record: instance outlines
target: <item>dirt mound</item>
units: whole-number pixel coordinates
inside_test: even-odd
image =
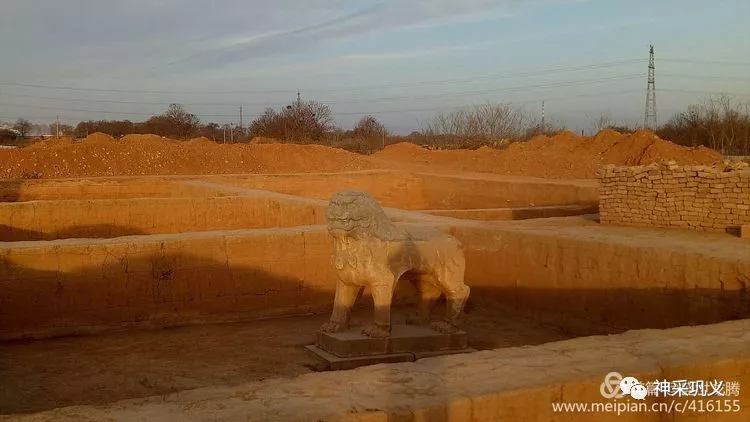
[[[51,149],[65,147],[72,145],[75,141],[69,137],[62,137],[60,138],[53,138],[37,141],[27,146],[25,149],[31,149],[29,150],[40,149]]]
[[[504,149],[483,147],[476,150],[429,150],[410,143],[394,144],[369,157],[327,146],[286,144],[270,139],[256,138],[251,144],[218,144],[206,138],[178,141],[154,135],[127,135],[118,142],[106,135],[92,134],[82,142],[74,142],[70,139],[51,139],[23,148],[0,150],[0,178],[19,178],[26,174],[40,174],[45,178],[127,175],[338,172],[374,168],[387,168],[408,170],[481,172],[550,178],[594,178],[598,168],[605,164],[626,165],[644,165],[668,159],[674,160],[679,164],[705,165],[723,161],[721,154],[706,148],[688,148],[666,142],[647,130],[625,135],[607,129],[592,137],[580,137],[570,132],[563,132],[553,136],[538,136],[527,142],[517,142]]]
[[[601,143],[612,142],[622,136],[619,132],[609,129],[603,129],[594,136],[593,141]]]
[[[196,137],[198,138],[193,138],[185,142],[186,144],[193,145],[214,145],[217,143],[206,137]]]
[[[259,137],[254,137],[248,142],[251,144],[271,144],[280,143],[279,141],[273,138]]]
[[[122,142],[131,143],[161,143],[167,141],[167,138],[158,135],[148,134],[130,134],[124,136],[121,140]]]
[[[415,144],[403,142],[386,146],[383,150],[376,153],[375,156],[387,159],[416,161],[418,162],[427,160],[433,154],[441,152],[439,151],[431,151],[423,148]]]
[[[115,138],[110,135],[104,133],[98,132],[90,134],[85,138],[83,140],[84,143],[92,144],[97,143],[112,143],[116,142]]]
[[[236,144],[218,144],[205,138],[188,141],[178,141],[166,139],[153,135],[127,135],[120,142],[102,141],[104,142],[61,140],[47,141],[43,144],[9,150],[0,150],[0,178],[19,179],[28,174],[40,174],[44,178],[82,177],[89,176],[203,174],[327,172],[367,169],[371,167],[367,158],[344,150],[315,145],[266,144],[258,145]],[[96,136],[101,140],[107,139]]]
[[[399,143],[393,144],[386,146],[380,154],[391,154],[395,155],[404,154],[414,154],[425,150],[416,144],[404,142]]]
[[[395,144],[373,155],[378,160],[405,163],[426,164],[440,169],[475,172],[482,172],[552,178],[594,178],[599,167],[606,164],[625,165],[643,165],[668,159],[674,160],[679,164],[711,164],[722,160],[722,154],[704,147],[692,148],[680,146],[658,138],[653,132],[641,130],[631,134],[621,134],[612,130],[603,130],[593,137],[581,137],[567,131],[551,136],[538,136],[526,142],[515,142],[505,149],[481,148],[477,150],[452,150],[430,151],[413,144]]]

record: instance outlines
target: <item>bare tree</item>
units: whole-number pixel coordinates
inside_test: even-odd
[[[177,136],[182,139],[186,139],[194,135],[198,131],[200,124],[200,119],[195,115],[187,112],[182,105],[172,103],[163,116],[171,123]]]
[[[250,124],[250,133],[252,137],[259,136],[268,137],[296,142],[316,142],[321,140],[326,133],[334,129],[334,120],[330,109],[327,105],[316,102],[306,102],[298,101],[277,112],[272,109],[266,109],[265,113]]]
[[[673,142],[691,146],[704,145],[725,154],[750,155],[750,106],[745,102],[724,95],[717,97],[711,97],[698,104],[689,106],[687,110],[674,116],[658,131],[658,135]]]
[[[440,114],[427,124],[426,133],[448,135],[470,137],[507,138],[517,138],[522,134],[526,124],[530,122],[528,115],[522,109],[513,107],[509,105],[499,105],[488,103],[487,104]]]
[[[533,119],[522,108],[488,103],[481,105],[457,110],[437,115],[424,125],[422,132],[427,136],[442,144],[457,142],[462,145],[480,145],[487,139],[504,142],[523,138],[529,128],[536,125]],[[473,140],[467,143],[466,139]]]
[[[604,129],[609,128],[613,125],[613,121],[611,115],[608,113],[601,113],[598,117],[592,120],[591,125],[595,133],[597,133]]]
[[[25,119],[21,118],[19,118],[15,123],[13,127],[15,130],[19,132],[21,137],[24,138],[28,135],[32,128],[32,123],[29,121]]]
[[[356,124],[353,130],[354,137],[365,139],[381,138],[388,135],[388,133],[384,125],[372,116],[365,116]]]

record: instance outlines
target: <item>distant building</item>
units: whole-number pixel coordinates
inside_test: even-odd
[[[8,124],[4,124],[0,123],[0,130],[8,131],[14,133],[15,135],[20,137],[22,135],[21,134],[18,130],[14,129],[12,125]]]

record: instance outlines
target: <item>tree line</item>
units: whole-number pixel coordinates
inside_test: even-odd
[[[489,103],[438,114],[420,124],[420,129],[407,136],[393,136],[382,123],[372,116],[363,116],[352,129],[346,130],[336,127],[331,110],[327,105],[313,101],[298,101],[277,110],[269,108],[246,128],[214,123],[202,123],[199,118],[178,104],[171,104],[165,112],[141,122],[117,120],[82,121],[75,126],[51,124],[49,133],[82,138],[96,131],[119,137],[129,134],[154,134],[175,139],[188,139],[201,136],[220,142],[245,142],[257,138],[267,138],[277,142],[312,143],[328,145],[362,153],[372,153],[394,142],[411,142],[434,148],[477,148],[481,146],[502,147],[512,142],[527,140],[539,134],[551,135],[566,128],[559,122],[541,119],[536,114],[515,106]],[[724,96],[711,98],[689,107],[671,118],[656,131],[661,138],[686,146],[705,146],[729,155],[750,155],[750,108],[747,103]],[[26,137],[37,127],[24,119],[18,119],[12,130],[0,129],[0,139],[7,138]],[[625,125],[614,125],[608,115],[602,115],[591,123],[596,131],[607,128],[623,132],[632,132],[638,128]]]

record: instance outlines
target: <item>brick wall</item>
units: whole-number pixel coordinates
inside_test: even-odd
[[[736,228],[750,223],[750,166],[742,162],[726,162],[712,166],[679,166],[673,161],[665,161],[660,164],[629,167],[606,166],[599,170],[598,176],[600,184],[600,215],[602,224],[679,228],[696,230],[723,231],[729,228]]]

